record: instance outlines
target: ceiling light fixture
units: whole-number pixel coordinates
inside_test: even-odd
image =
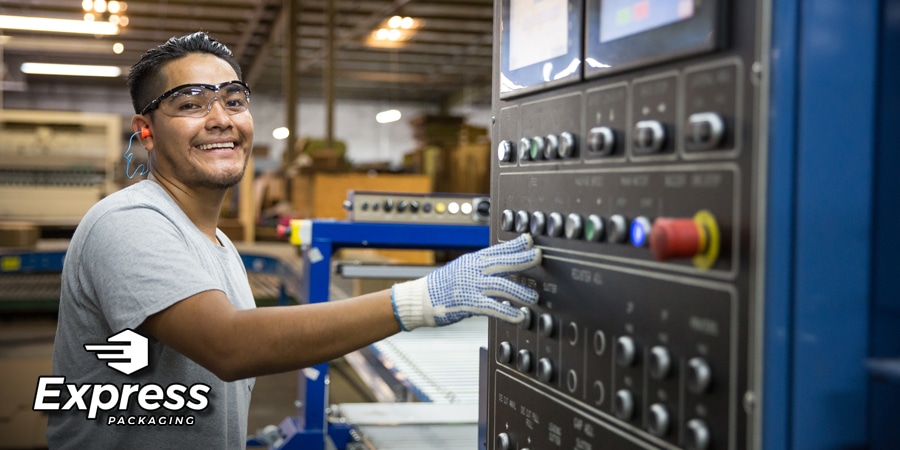
[[[26,74],[47,75],[74,76],[111,77],[117,77],[121,75],[121,68],[114,66],[102,66],[82,65],[60,64],[26,62],[21,65],[21,71]]]
[[[422,21],[408,17],[394,16],[384,21],[376,30],[375,28],[367,40],[367,45],[372,47],[393,48],[400,47],[404,41],[409,40],[422,25]]]
[[[272,133],[273,138],[277,140],[281,140],[285,139],[289,137],[290,133],[289,129],[286,127],[280,127],[275,129],[274,129]]]
[[[113,0],[109,1],[105,0],[82,0],[82,8],[85,13],[84,20],[88,22],[102,21],[106,21],[119,27],[126,27],[129,21],[127,16],[122,14],[127,8],[127,3],[123,1],[119,1]]]
[[[108,22],[87,22],[83,20],[74,20],[33,17],[0,15],[0,30],[7,29],[34,31],[54,32],[88,34],[101,35],[115,35],[120,32],[117,26]]]
[[[390,110],[386,110],[378,113],[375,118],[377,123],[384,124],[389,123],[397,121],[401,118],[401,114],[399,110],[392,109]]]

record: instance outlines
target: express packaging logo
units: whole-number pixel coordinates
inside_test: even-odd
[[[209,385],[199,383],[189,386],[177,383],[164,387],[157,384],[125,384],[119,385],[110,383],[82,384],[65,383],[65,377],[53,376],[40,376],[38,382],[33,411],[63,411],[75,409],[87,412],[87,419],[96,420],[99,411],[127,411],[134,400],[145,411],[155,411],[161,408],[171,412],[180,411],[186,408],[193,411],[200,411],[208,406]],[[107,343],[84,344],[85,351],[95,353],[98,360],[105,361],[110,368],[127,375],[131,375],[149,365],[147,338],[130,329],[126,329],[107,338]],[[112,413],[107,419],[107,425],[167,426],[172,425],[194,425],[194,417],[187,415],[168,415],[156,416],[144,415],[118,416]],[[63,386],[71,396],[65,403],[53,402],[60,398]]]

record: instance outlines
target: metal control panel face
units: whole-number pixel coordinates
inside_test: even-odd
[[[471,225],[487,225],[490,215],[490,198],[486,196],[457,194],[425,194],[370,191],[350,191],[344,205],[348,212],[349,219],[358,222],[389,223],[434,224]]]
[[[512,97],[502,95],[495,79],[491,196],[491,238],[497,244],[529,232],[544,254],[542,266],[511,278],[540,292],[539,303],[522,309],[526,319],[520,325],[491,320],[488,347],[486,415],[487,449],[738,449],[754,447],[755,352],[753,311],[760,286],[756,272],[758,191],[762,188],[759,97],[756,73],[761,22],[759,2],[586,1],[584,39],[604,36],[603,43],[585,42],[585,62],[601,64],[605,49],[616,49],[619,65],[605,70],[585,65],[578,81]],[[629,48],[647,42],[672,43],[646,58],[646,48]],[[495,45],[495,78],[504,47]],[[510,0],[495,5],[495,17],[501,17]],[[642,17],[657,21],[646,25],[627,23]],[[697,40],[700,28],[712,41]],[[618,30],[592,29],[614,23]]]

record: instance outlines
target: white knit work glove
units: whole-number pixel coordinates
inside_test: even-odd
[[[486,315],[514,323],[522,322],[524,315],[517,307],[501,303],[498,299],[506,299],[523,304],[534,304],[538,298],[538,292],[502,277],[508,274],[525,270],[541,264],[541,249],[532,248],[533,241],[530,235],[524,234],[513,240],[464,255],[422,278],[394,285],[392,289],[392,302],[395,314],[403,330],[409,331],[422,326],[442,326],[451,324],[474,315]]]

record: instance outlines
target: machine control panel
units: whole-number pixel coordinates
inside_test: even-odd
[[[485,195],[443,194],[426,194],[372,191],[350,191],[344,205],[350,220],[359,222],[472,225],[482,225],[487,224],[490,216],[490,198]]]
[[[492,137],[496,151],[492,163],[491,202],[496,214],[490,218],[492,242],[503,242],[529,232],[544,254],[542,266],[511,278],[540,292],[540,301],[522,309],[526,320],[515,325],[492,319],[488,335],[487,449],[605,448],[721,450],[747,448],[754,432],[746,398],[752,398],[751,315],[753,308],[753,211],[758,207],[753,192],[759,182],[757,139],[750,132],[758,122],[752,69],[758,50],[758,2],[629,0],[524,2],[500,0],[495,5],[495,76]],[[576,75],[551,78],[561,69],[559,55],[569,55],[577,64]],[[552,81],[528,75],[542,69]]]

